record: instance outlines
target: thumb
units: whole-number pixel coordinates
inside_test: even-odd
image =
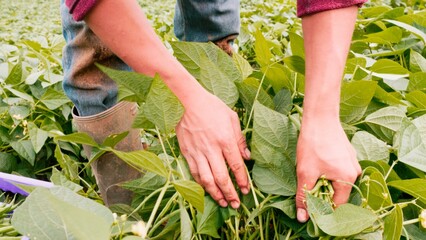
[[[306,174],[298,173],[298,182],[297,187],[296,200],[297,218],[299,222],[305,222],[309,219],[309,215],[307,211],[307,206],[305,201],[306,197],[306,191],[308,191],[312,189],[315,185],[317,181],[318,177],[313,177]]]

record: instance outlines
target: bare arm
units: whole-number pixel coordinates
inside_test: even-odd
[[[237,183],[243,193],[248,193],[249,189],[248,179],[246,174],[242,157],[249,158],[249,154],[242,135],[237,115],[215,96],[207,92],[183,67],[167,50],[153,30],[138,4],[136,0],[123,0],[118,2],[114,0],[99,0],[95,7],[89,12],[85,19],[88,25],[99,38],[119,57],[136,71],[152,76],[158,73],[184,106],[185,112],[176,129],[177,136],[183,153],[188,162],[192,175],[221,206],[227,206],[229,202],[233,208],[238,208],[240,202],[227,170],[226,161],[236,176]]]
[[[342,180],[348,182],[354,182],[361,171],[360,167],[356,158],[356,154],[345,134],[340,123],[339,116],[340,93],[341,81],[356,19],[358,7],[351,7],[326,11],[311,15],[302,18],[302,23],[305,42],[306,60],[306,78],[304,106],[304,111],[301,130],[297,146],[297,165],[298,189],[296,199],[298,221],[305,222],[308,218],[304,201],[304,194],[303,189],[312,189],[319,177],[323,175],[333,182],[333,186],[335,190],[334,201],[337,205],[347,202],[351,189],[350,185],[339,183],[335,180]]]

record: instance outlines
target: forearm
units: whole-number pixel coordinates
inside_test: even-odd
[[[349,49],[356,18],[358,7],[353,6],[351,7],[326,11],[311,15],[302,18],[302,23],[304,36],[306,69],[305,77],[306,79],[305,88],[304,111],[304,122],[315,121],[321,118],[332,120],[339,120],[340,89],[342,77]]]
[[[194,101],[194,96],[205,91],[200,85],[167,50],[150,25],[144,14],[135,0],[123,0],[118,3],[114,0],[99,0],[95,7],[86,15],[85,21],[92,30],[101,40],[107,46],[119,57],[136,71],[151,76],[159,74],[168,86],[185,106]]]

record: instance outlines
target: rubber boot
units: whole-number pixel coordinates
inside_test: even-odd
[[[105,138],[112,134],[118,134],[129,130],[129,134],[124,139],[115,146],[115,149],[128,152],[143,149],[139,130],[130,128],[137,114],[138,108],[136,103],[124,102],[119,102],[111,108],[103,112],[89,116],[79,116],[75,106],[72,111],[74,122],[79,132],[83,132],[88,133],[99,145],[103,142]],[[106,206],[120,203],[130,205],[133,195],[131,191],[118,186],[121,183],[141,177],[141,173],[124,162],[111,152],[103,155],[91,164],[92,170],[95,176],[102,197]],[[88,157],[91,155],[91,146],[83,146],[85,152]]]

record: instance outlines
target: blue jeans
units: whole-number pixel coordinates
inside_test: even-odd
[[[118,90],[115,82],[100,71],[94,64],[96,62],[114,69],[131,71],[130,67],[120,59],[99,40],[83,21],[77,22],[73,20],[63,0],[61,0],[61,9],[63,32],[66,43],[63,52],[63,65],[64,75],[63,88],[66,94],[75,105],[81,116],[87,116],[96,114],[102,112],[115,105],[117,101]],[[177,0],[174,24],[174,30],[176,35],[180,40],[201,42],[214,41],[224,38],[228,36],[238,34],[240,25],[239,18],[239,0]]]

